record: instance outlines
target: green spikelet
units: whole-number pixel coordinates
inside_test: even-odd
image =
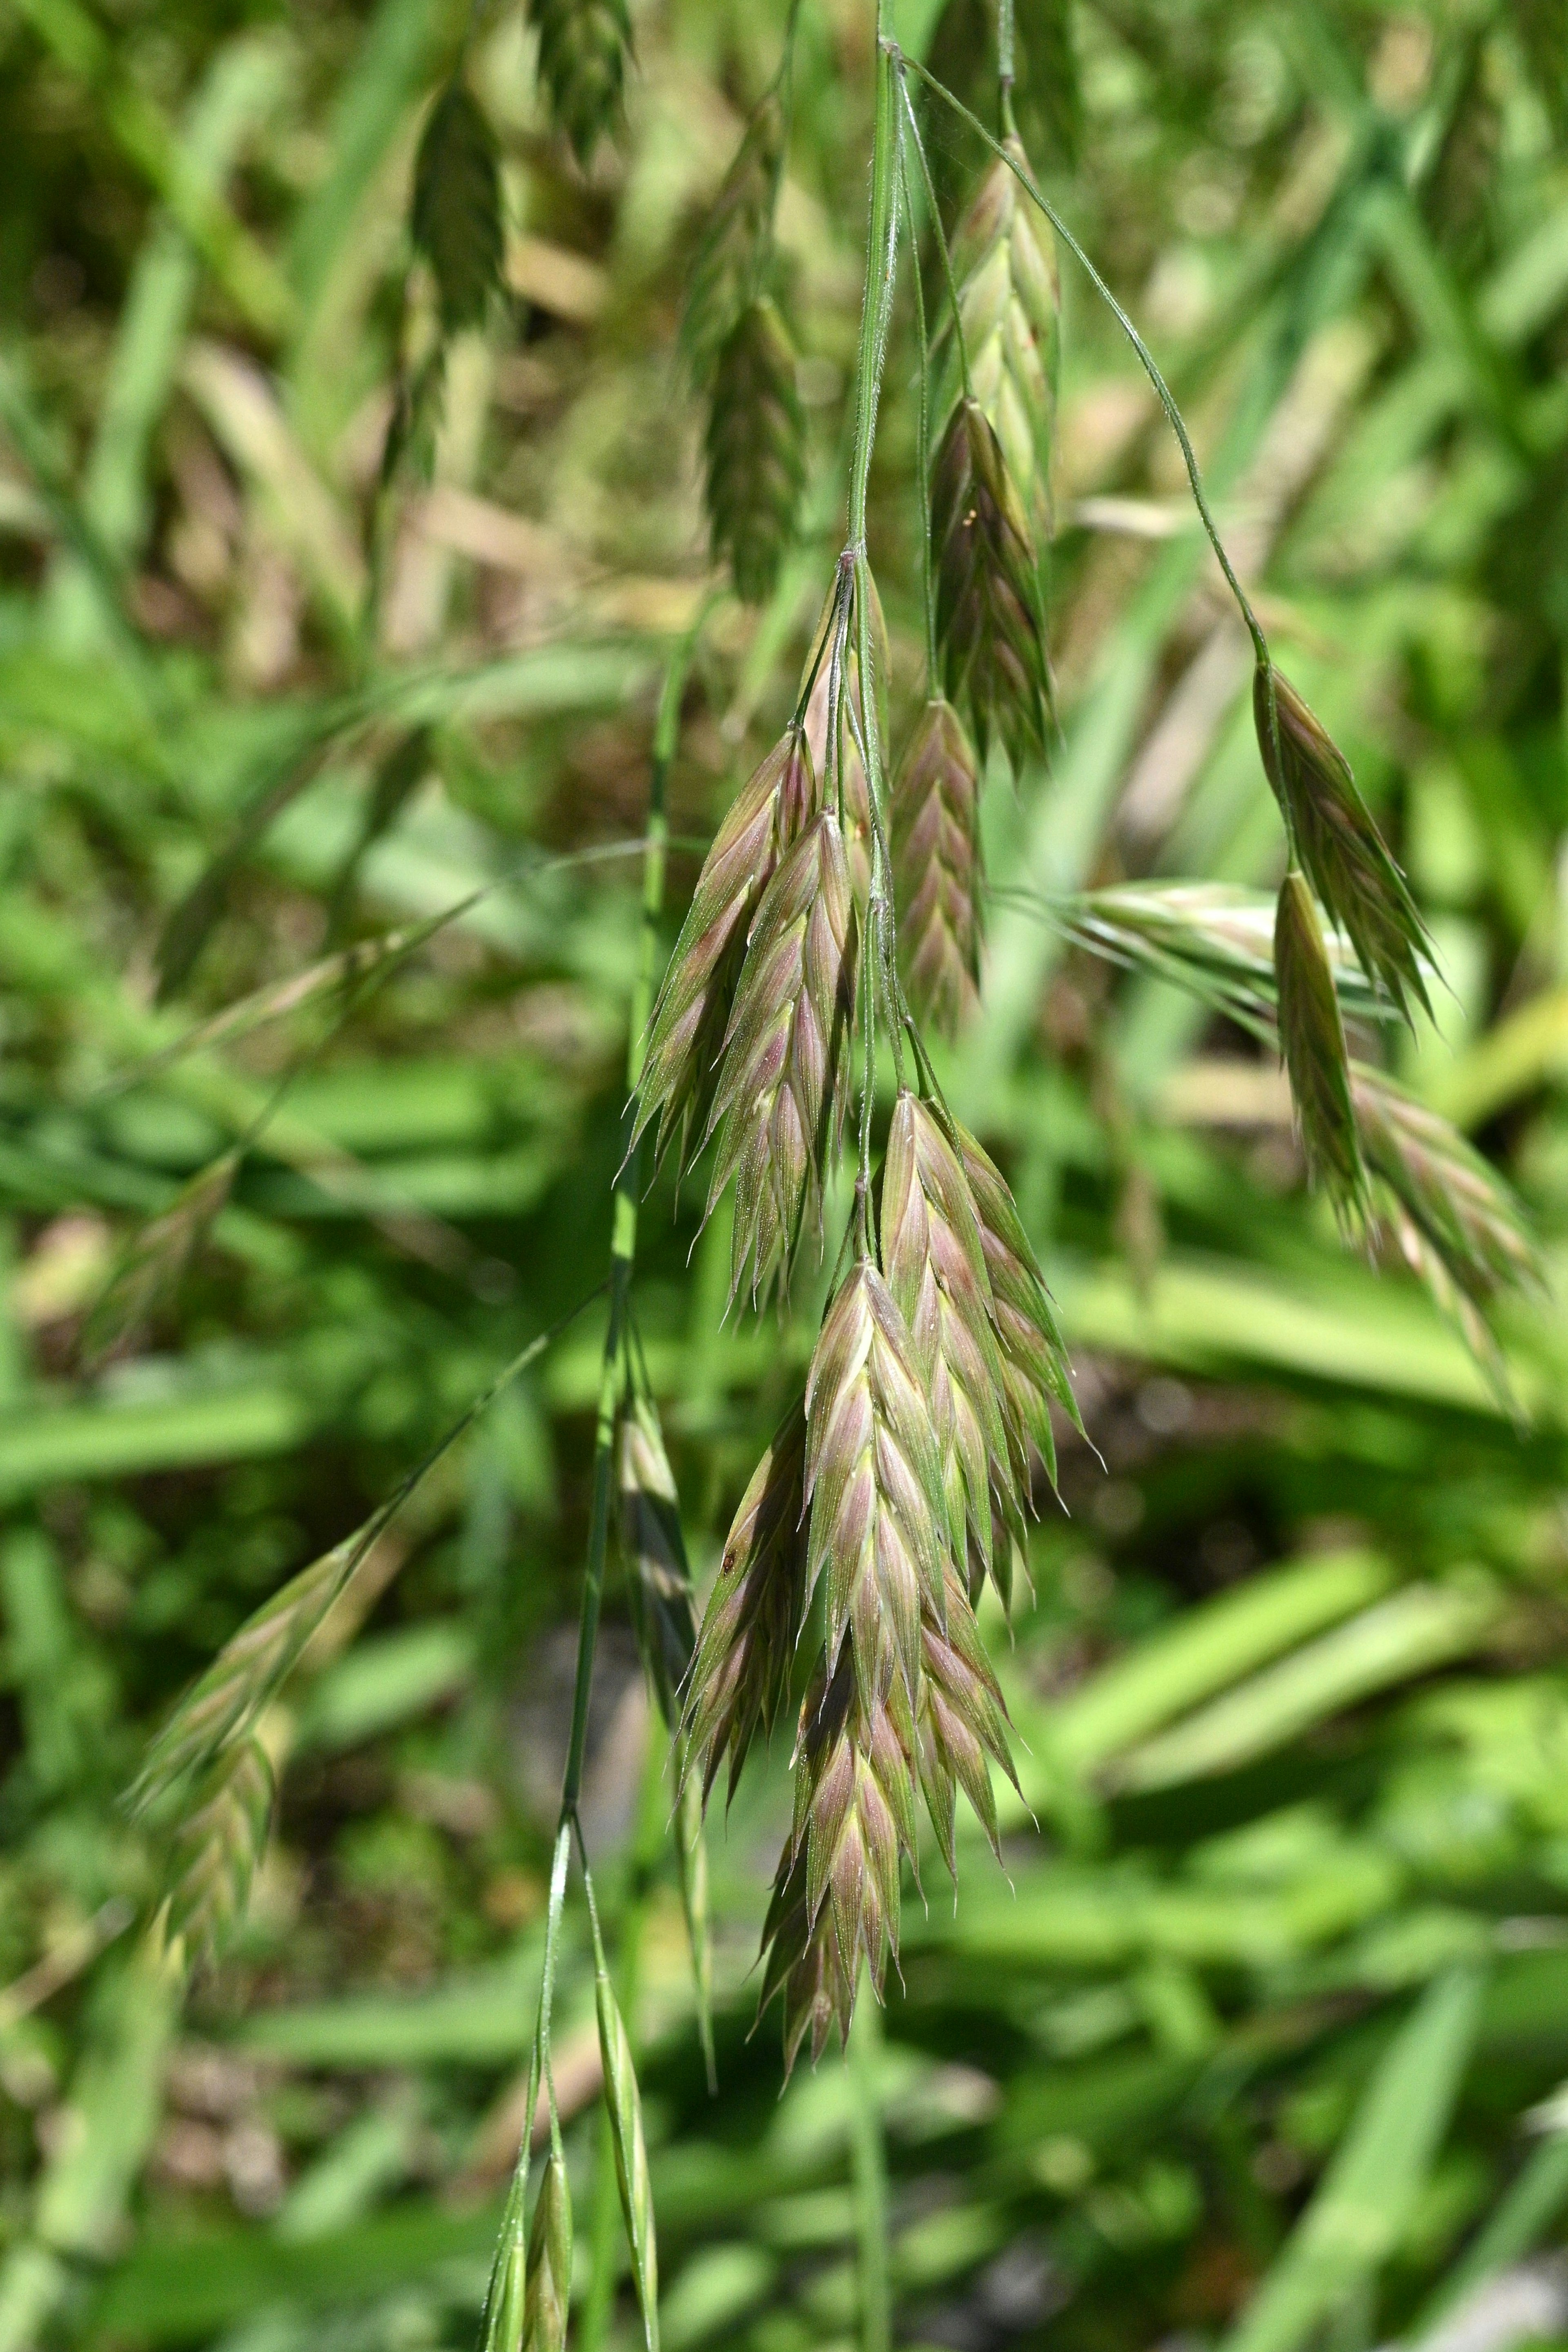
[[[996,434],[1026,518],[1037,557],[1043,556],[1053,524],[1049,475],[1055,428],[1059,350],[1059,278],[1053,231],[1006,164],[998,158],[985,176],[953,240],[952,263],[960,291],[960,319],[973,394]],[[958,350],[949,320],[942,414],[962,395],[963,383]],[[1016,138],[1005,142],[1017,164],[1027,170],[1027,159]]]
[[[258,1741],[246,1738],[219,1761],[179,1828],[170,1863],[164,1932],[168,1941],[181,1940],[189,1966],[200,1967],[216,1956],[244,1916],[253,1875],[266,1843],[276,1790],[270,1761]]]
[[[553,2147],[547,2160],[534,2210],[528,2248],[521,2343],[522,2352],[565,2352],[573,2263],[573,2220],[565,2162],[559,2147]]]
[[[1280,887],[1276,920],[1275,956],[1279,1035],[1310,1180],[1326,1191],[1343,1230],[1360,1231],[1367,1211],[1367,1187],[1352,1098],[1342,1019],[1318,913],[1304,877],[1293,868]]]
[[[737,593],[747,603],[763,603],[773,591],[784,556],[794,538],[805,474],[805,423],[795,383],[795,355],[792,340],[775,304],[765,297],[748,302],[721,352],[717,363],[706,441],[708,504],[714,556],[729,560]]]
[[[539,37],[538,71],[548,96],[552,121],[566,135],[581,165],[587,168],[600,136],[616,129],[622,117],[626,64],[632,37],[625,0],[529,0],[528,16]]]
[[[952,1038],[979,1006],[981,856],[978,823],[978,779],[973,753],[958,714],[945,699],[933,696],[921,709],[894,779],[889,806],[890,841],[898,906],[900,958],[913,1010]]]
[[[491,298],[500,282],[504,240],[500,178],[495,140],[486,119],[465,83],[455,78],[437,97],[425,127],[416,163],[410,224],[412,242],[428,261],[435,279],[442,331],[449,335],[483,325]]]
[[[965,398],[957,404],[938,447],[931,478],[931,537],[936,572],[936,629],[939,661],[948,698],[966,712],[982,764],[993,733],[1000,738],[1016,770],[1030,753],[1043,754],[1052,714],[1040,586],[1027,520],[996,433],[977,401]]]
[[[776,88],[766,94],[754,111],[717,196],[691,272],[680,333],[681,349],[694,382],[700,389],[710,385],[718,359],[759,280],[770,231],[787,127],[781,95]]]

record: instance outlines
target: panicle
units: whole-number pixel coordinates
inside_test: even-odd
[[[773,872],[757,908],[734,994],[707,1130],[720,1134],[707,1204],[710,1213],[732,1175],[737,1180],[731,1258],[731,1297],[749,1276],[753,1303],[786,1278],[804,1226],[818,1222],[827,1165],[839,1146],[845,1106],[842,1067],[854,1018],[858,938],[842,832],[831,807],[817,813]]]
[[[952,1039],[978,1008],[982,867],[978,820],[978,778],[974,755],[958,713],[946,698],[934,694],[922,707],[895,776],[890,795],[889,829],[898,911],[900,961],[912,1011]]]
[[[744,603],[761,604],[771,594],[795,531],[805,478],[805,416],[796,387],[795,345],[777,306],[765,296],[748,302],[721,350],[714,375],[706,438],[707,500],[714,557],[729,561],[736,591]]]
[[[1050,469],[1055,430],[1060,332],[1060,289],[1054,232],[1004,160],[997,158],[984,177],[952,241],[952,257],[960,296],[959,318],[973,394],[994,430],[1026,520],[1037,555],[1043,554],[1052,528]],[[962,395],[963,377],[951,320],[945,320],[947,352],[942,413]],[[1016,137],[1003,142],[1015,162],[1026,170],[1029,161]]]
[[[1330,918],[1346,932],[1369,979],[1386,993],[1407,1020],[1412,998],[1430,1014],[1424,968],[1430,949],[1419,911],[1354,782],[1349,763],[1320,721],[1278,668],[1260,663],[1254,676],[1254,716],[1265,771],[1287,818],[1305,875]],[[1271,690],[1279,737],[1276,754],[1269,705]]]
[[[868,1715],[899,1679],[912,1707],[919,1688],[921,1608],[941,1614],[944,1602],[943,1560],[951,1540],[942,1466],[927,1398],[910,1333],[887,1282],[864,1258],[851,1271],[827,1308],[814,1352],[807,1383],[805,1496],[808,1512],[807,1597],[822,1582],[826,1599],[826,1669],[833,1677],[849,1635],[860,1712]]]
[[[1002,1405],[1005,1388],[991,1285],[975,1211],[957,1153],[932,1110],[906,1087],[898,1097],[889,1128],[880,1194],[881,1256],[889,1288],[907,1327],[915,1362],[927,1397],[944,1481],[950,1555],[962,1561],[973,1550],[987,1571],[993,1559],[993,1477],[1012,1486],[1013,1469]]]
[[[637,1087],[634,1139],[658,1116],[656,1156],[661,1160],[671,1138],[679,1134],[680,1172],[708,1131],[718,1071],[753,916],[779,859],[797,839],[816,805],[816,782],[804,733],[792,726],[760,763],[732,803],[708,853],[651,1019],[646,1055]]]
[[[701,1766],[705,1799],[726,1755],[729,1759],[729,1792],[731,1798],[756,1731],[770,1732],[785,1697],[805,1608],[805,1546],[804,1486],[805,1417],[804,1400],[793,1408],[761,1459],[731,1526],[716,1580],[706,1608],[686,1697],[685,1727],[689,1758]]]
[[[552,121],[567,137],[581,165],[586,169],[601,135],[617,130],[623,112],[626,70],[632,40],[626,0],[528,0],[528,19],[538,33],[538,75],[547,93]]]
[[[937,651],[947,697],[966,713],[982,761],[994,733],[1016,771],[1031,753],[1043,755],[1053,714],[1043,606],[1034,546],[1025,511],[995,431],[976,400],[961,398],[942,436],[932,465],[931,527],[935,570]]]
[[[680,1520],[678,1493],[664,1445],[657,1408],[649,1397],[635,1392],[622,1407],[618,1435],[621,1542],[632,1618],[645,1668],[667,1726],[679,1720],[680,1693],[696,1648],[696,1632],[690,1578]]]
[[[1367,1203],[1366,1178],[1357,1135],[1342,1014],[1317,910],[1302,873],[1293,869],[1286,877],[1279,895],[1275,933],[1275,962],[1279,1037],[1310,1180],[1327,1192],[1342,1229],[1353,1234],[1363,1229]]]

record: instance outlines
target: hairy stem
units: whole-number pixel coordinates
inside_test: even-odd
[[[922,601],[929,690],[934,692],[937,675],[937,656],[934,583],[930,526],[930,477],[931,404],[929,341],[911,187],[910,184],[906,142],[900,137],[900,189],[910,249],[917,343],[918,391],[916,458],[919,504]]]
[[[852,2081],[851,2118],[853,2179],[857,2226],[861,2352],[889,2352],[891,2315],[887,2240],[888,2187],[880,2106],[881,2012],[875,2000],[868,1998],[858,2002],[849,2038],[849,2060]]]
[[[864,541],[868,476],[897,263],[897,208],[893,200],[894,135],[893,131],[892,59],[880,39],[880,8],[879,5],[879,41],[870,216],[857,376],[857,410],[848,508],[848,535],[852,548]]]
[[[1179,408],[1158,365],[1140,332],[1058,210],[1040,191],[1032,174],[985,127],[979,118],[920,61],[893,47],[893,57],[906,107],[913,122],[906,74],[912,69],[984,142],[1005,163],[1074,256],[1118,321],[1149,378],[1181,448],[1192,492],[1205,533],[1249,634],[1259,664],[1269,665],[1267,637],[1226,551],[1205,495],[1195,454]]]

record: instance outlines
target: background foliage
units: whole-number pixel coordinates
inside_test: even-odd
[[[378,489],[388,419],[428,347],[432,299],[406,227],[415,152],[468,16],[447,0],[14,0],[0,14],[0,2346],[223,2344],[226,2352],[471,2341],[525,2089],[602,1336],[592,1307],[439,1465],[261,1727],[280,1788],[275,1835],[229,1954],[180,2003],[141,1936],[166,1857],[118,1800],[177,1693],[257,1603],[387,1495],[504,1360],[601,1281],[609,1243],[649,749],[658,678],[706,590],[701,416],[675,350],[683,285],[745,116],[775,68],[785,12],[741,0],[667,0],[637,13],[626,134],[584,171],[546,126],[515,7],[481,19],[469,79],[497,143],[504,299],[458,303],[441,392]],[[1551,1298],[1505,1310],[1516,1412],[1414,1285],[1349,1259],[1300,1184],[1283,1079],[1191,998],[1063,946],[1040,898],[1131,875],[1273,886],[1280,848],[1251,729],[1244,640],[1185,501],[1173,446],[1113,324],[1067,279],[1051,635],[1062,736],[1016,795],[994,779],[985,1012],[942,1067],[960,1112],[1004,1160],[1053,1283],[1101,1465],[1064,1430],[1064,1502],[1037,1530],[1015,1645],[987,1619],[1024,1749],[1005,1877],[980,1841],[950,1905],[934,1854],[888,2010],[856,2073],[829,2059],[780,2098],[772,2027],[749,2041],[747,1982],[786,1804],[784,1747],[752,1767],[712,1851],[718,2095],[706,2088],[667,1836],[661,1738],[615,1589],[601,1645],[584,1821],[638,2052],[671,2352],[717,2341],[789,2352],[853,2336],[866,2234],[852,2143],[879,2112],[892,2174],[887,2218],[899,2327],[911,2342],[1092,2347],[1179,2337],[1265,2352],[1418,2331],[1468,2283],[1550,2241],[1568,2199],[1568,1526],[1563,1516],[1565,1338]],[[1448,984],[1403,1075],[1513,1172],[1551,1265],[1568,1234],[1568,40],[1555,1],[1027,0],[1019,130],[1187,410],[1243,577],[1284,660],[1349,752],[1431,923]],[[686,698],[670,821],[689,853],[778,731],[838,545],[869,137],[872,14],[863,0],[805,0],[777,267],[799,331],[809,465],[802,541],[758,614],[715,610]],[[799,1384],[813,1302],[784,1328],[722,1316],[729,1235],[664,1182],[644,1217],[640,1321],[700,1577],[780,1408]],[[634,2324],[596,2221],[598,2049],[585,1926],[569,1926],[555,2053],[588,2333]],[[893,645],[895,739],[921,688],[909,319],[895,347],[872,482],[872,551]],[[894,28],[987,111],[986,10],[903,0]],[[485,892],[423,945],[291,991],[321,955]],[[134,1276],[150,1218],[192,1226],[174,1281]],[[252,991],[282,991],[200,1049],[147,1060]],[[960,200],[980,164],[933,122],[944,190]],[[1536,2333],[1568,2332],[1536,2273]]]

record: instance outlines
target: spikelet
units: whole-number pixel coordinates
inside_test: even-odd
[[[527,16],[538,34],[538,72],[548,97],[552,121],[567,137],[581,165],[586,169],[601,134],[616,131],[622,118],[626,73],[631,37],[626,0],[529,0]]]
[[[841,782],[843,808],[842,827],[852,894],[863,923],[869,905],[872,819],[868,784],[861,748],[864,728],[850,725],[850,713],[859,709],[858,659],[852,646],[845,654],[838,777],[834,784],[835,796]],[[817,671],[804,721],[806,739],[825,797],[830,786],[827,742],[831,697],[830,665],[825,660]]]
[[[594,1924],[595,1999],[605,2100],[625,2228],[630,2250],[647,2352],[658,2352],[657,2247],[654,2213],[640,2101],[631,2046],[607,1971],[595,1920]]]
[[[841,1133],[844,1108],[841,1066],[854,1015],[858,932],[840,828],[833,810],[822,810],[774,871],[757,909],[733,1002],[708,1129],[720,1134],[707,1204],[710,1214],[732,1174],[737,1180],[731,1256],[731,1296],[741,1288],[749,1265],[752,1300],[765,1297],[776,1278],[783,1288],[803,1226],[819,1220],[824,1181]]]
[[[646,1672],[667,1726],[679,1720],[680,1692],[695,1652],[696,1633],[690,1579],[680,1520],[679,1497],[664,1445],[658,1412],[651,1399],[639,1393],[627,1398],[620,1416],[616,1451],[619,1472],[621,1543],[631,1615]]]
[[[847,2039],[863,1959],[879,1999],[889,1954],[899,1948],[900,1856],[916,1860],[914,1741],[909,1699],[896,1676],[868,1707],[860,1696],[867,1683],[849,1638],[830,1675],[825,1654],[819,1659],[801,1716],[795,1763],[795,1794],[793,1825],[781,1859],[762,1941],[765,1957],[759,2018],[776,1996],[783,2000],[786,2072],[809,2031],[815,2063],[835,2020]]]
[[[1326,1192],[1342,1229],[1359,1232],[1366,1211],[1366,1182],[1352,1101],[1342,1020],[1319,918],[1304,877],[1293,868],[1280,887],[1276,918],[1275,959],[1279,1037],[1310,1180]]]
[[[569,2185],[563,2154],[553,2145],[546,2161],[533,2214],[528,2246],[521,2352],[564,2352],[567,2337],[573,2264],[573,2223]]]
[[[994,1327],[994,1305],[974,1207],[956,1153],[931,1109],[906,1088],[900,1093],[891,1119],[881,1181],[879,1239],[888,1287],[903,1318],[930,1411],[944,1478],[951,1556],[963,1561],[973,1549],[989,1570],[993,1553],[993,1475],[1011,1484],[1012,1465],[1002,1408],[1004,1372]]]
[[[185,1185],[169,1207],[136,1233],[85,1322],[79,1352],[84,1370],[95,1371],[136,1345],[159,1312],[174,1296],[192,1261],[227,1203],[242,1158],[240,1150],[232,1149],[203,1169]]]
[[[1063,1340],[1044,1280],[1006,1181],[974,1137],[955,1121],[953,1134],[978,1224],[991,1287],[994,1318],[1003,1364],[1003,1404],[1017,1494],[1026,1498],[1030,1484],[1029,1448],[1037,1450],[1054,1486],[1056,1479],[1056,1448],[1048,1404],[1055,1400],[1081,1433],[1083,1426],[1071,1384]]]
[[[978,817],[978,780],[974,757],[957,711],[941,696],[924,703],[895,776],[890,797],[889,826],[898,910],[900,961],[912,1010],[951,1039],[977,1010],[981,933],[980,901],[982,873]]]
[[[1063,908],[1064,929],[1077,943],[1111,961],[1169,980],[1256,1031],[1272,1024],[1276,1001],[1273,946],[1277,903],[1275,894],[1218,883],[1126,883],[1079,895]],[[1371,1021],[1394,1017],[1388,999],[1366,978],[1347,935],[1335,928],[1324,931],[1324,943],[1343,1014]]]
[[[729,1793],[731,1798],[756,1731],[770,1732],[785,1697],[805,1606],[805,1538],[804,1525],[805,1402],[794,1406],[757,1466],[735,1515],[704,1616],[686,1697],[685,1736],[691,1766],[700,1765],[705,1801],[725,1756],[729,1757]]]
[[[985,175],[953,239],[952,257],[960,297],[959,318],[973,393],[995,432],[1026,520],[1037,557],[1043,555],[1052,530],[1051,467],[1059,358],[1060,292],[1054,234],[1005,162],[997,157]],[[963,379],[952,319],[943,322],[948,346],[942,413],[963,395]],[[1016,137],[1004,142],[1010,156],[1026,171],[1028,160]]]
[[[817,784],[802,732],[791,728],[761,762],[731,804],[708,854],[651,1019],[646,1056],[637,1089],[635,1139],[658,1114],[657,1157],[662,1159],[671,1136],[680,1135],[679,1163],[683,1173],[692,1137],[700,1145],[708,1129],[718,1070],[753,914],[779,858],[797,838],[816,804]]]
[[[435,282],[442,331],[448,335],[481,326],[500,280],[504,240],[500,175],[495,140],[488,121],[464,81],[454,78],[436,100],[423,132],[415,167],[410,227],[413,243],[428,261]]]
[[[247,1738],[220,1759],[179,1828],[169,1864],[163,1931],[167,1943],[182,1942],[187,1966],[195,1969],[213,1959],[244,1916],[254,1872],[265,1846],[275,1795],[274,1775],[267,1754],[257,1740]]]
[[[941,1616],[944,1602],[943,1562],[951,1542],[942,1465],[928,1402],[910,1332],[887,1282],[867,1260],[856,1264],[827,1308],[814,1352],[807,1383],[805,1493],[809,1512],[807,1591],[825,1585],[827,1673],[833,1677],[850,1633],[860,1712],[868,1716],[900,1678],[911,1707],[918,1694],[921,1605]]]
[[[936,573],[936,627],[939,656],[946,695],[966,713],[982,764],[994,732],[1017,771],[1030,753],[1043,753],[1052,716],[1040,586],[1027,519],[995,432],[976,401],[961,398],[939,444],[931,473],[931,538]]]
[[[1538,1248],[1510,1189],[1455,1127],[1363,1063],[1351,1063],[1350,1093],[1367,1169],[1384,1185],[1400,1212],[1394,1228],[1401,1253],[1426,1282],[1432,1282],[1429,1253],[1462,1298],[1481,1308],[1505,1289],[1537,1289],[1543,1278]]]
[[[999,1855],[998,1822],[986,1758],[993,1758],[1017,1787],[1006,1737],[1005,1706],[963,1586],[950,1570],[944,1622],[939,1625],[929,1614],[922,1622],[923,1676],[918,1721],[918,1761],[921,1789],[945,1865],[956,1882],[955,1791],[961,1787]]]
[[[493,2254],[480,2322],[479,2352],[521,2352],[524,2342],[528,2263],[528,2238],[526,2200],[528,2165],[526,2149],[512,2175]]]
[[[805,419],[795,383],[795,354],[792,338],[775,304],[764,296],[749,301],[720,351],[714,376],[706,440],[706,490],[714,559],[728,559],[737,593],[748,604],[763,603],[770,595],[795,531],[805,477]]]
[[[1321,723],[1279,669],[1258,665],[1254,680],[1254,718],[1265,770],[1290,824],[1306,876],[1328,916],[1347,933],[1369,979],[1384,991],[1407,1020],[1412,998],[1430,1014],[1423,963],[1430,951],[1421,917],[1353,780],[1350,765]],[[1275,755],[1269,711],[1271,680],[1279,728],[1279,757]]]
[[[358,1530],[296,1575],[256,1612],[226,1643],[152,1743],[126,1801],[133,1815],[142,1813],[247,1733],[370,1550],[387,1519],[384,1508],[374,1513]]]
[[[690,276],[680,332],[681,349],[696,386],[707,388],[719,356],[758,283],[774,203],[786,130],[782,96],[776,88],[766,94],[754,110],[717,196]]]

